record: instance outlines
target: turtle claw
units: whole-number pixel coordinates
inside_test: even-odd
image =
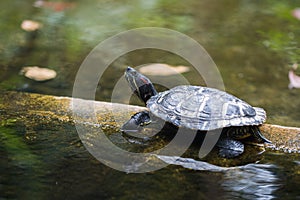
[[[140,131],[141,129],[141,127],[134,122],[135,121],[131,119],[128,121],[120,128],[121,132],[130,133],[136,133]]]
[[[244,152],[244,145],[242,142],[235,140],[234,140],[227,138],[223,138],[218,141],[217,145],[219,148],[219,156],[223,157],[224,158],[232,158],[236,157],[240,155]]]
[[[261,142],[267,143],[271,144],[272,142],[263,136],[262,134],[257,126],[254,126],[252,130],[254,137],[260,141]]]

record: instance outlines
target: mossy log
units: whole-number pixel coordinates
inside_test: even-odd
[[[0,122],[7,119],[13,119],[20,120],[27,126],[39,124],[48,125],[57,124],[69,123],[74,124],[73,109],[72,103],[74,99],[69,97],[61,97],[46,95],[28,93],[12,92],[3,92],[0,101]],[[97,120],[97,126],[105,130],[120,131],[120,126],[134,113],[145,109],[144,107],[132,106],[121,104],[87,100],[81,100],[84,102],[80,108],[83,114],[82,116],[89,116],[90,114],[85,106],[93,106]],[[296,153],[300,153],[300,128],[283,126],[268,124],[263,124],[260,129],[266,137],[274,143],[270,145],[267,145],[267,148],[276,151],[280,151]],[[75,120],[80,120],[83,122],[94,123],[89,117],[83,117],[85,118]]]

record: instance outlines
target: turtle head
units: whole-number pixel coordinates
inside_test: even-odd
[[[125,77],[131,88],[134,93],[146,104],[146,103],[150,97],[156,95],[157,93],[151,81],[145,76],[138,72],[134,69],[128,66],[125,72]]]

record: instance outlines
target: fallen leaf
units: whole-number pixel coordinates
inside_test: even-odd
[[[174,75],[190,71],[190,68],[186,66],[172,66],[167,64],[159,63],[152,63],[154,64],[150,64],[142,66],[139,70],[142,74],[148,75],[159,76],[165,76]]]
[[[41,23],[31,20],[24,20],[21,25],[21,28],[26,31],[30,32],[35,31],[41,28],[42,24],[41,26]]]
[[[293,15],[296,19],[300,20],[300,8],[295,8],[292,12],[292,17]]]
[[[289,89],[296,88],[300,88],[300,76],[296,75],[294,71],[295,70],[290,70],[288,75],[290,82],[288,86]]]
[[[45,8],[51,9],[57,12],[60,12],[65,10],[68,9],[75,7],[75,3],[71,2],[54,2],[41,0],[37,0],[33,5],[34,7]]]
[[[23,67],[19,74],[21,74],[30,79],[37,81],[45,81],[50,80],[55,78],[57,74],[54,70],[46,68],[42,68],[35,66],[31,66],[27,67]]]

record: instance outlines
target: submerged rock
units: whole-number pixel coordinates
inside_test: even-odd
[[[171,144],[169,139],[163,137],[155,138],[147,143],[137,144],[129,143],[123,136],[120,130],[121,125],[125,123],[132,114],[146,109],[143,107],[129,105],[87,100],[67,97],[62,97],[20,92],[1,92],[0,111],[1,111],[0,120],[0,126],[2,118],[2,124],[19,123],[25,126],[25,138],[28,140],[34,140],[38,135],[33,134],[31,130],[36,130],[38,126],[50,130],[54,127],[76,126],[83,133],[81,140],[90,151],[98,153],[99,147],[106,152],[116,152],[110,154],[106,157],[107,161],[115,161],[117,155],[123,155],[114,150],[122,148],[128,152],[144,153],[145,156],[140,159],[131,155],[123,159],[131,159],[135,162],[129,162],[124,165],[114,165],[117,166],[122,166],[122,170],[126,170],[126,172],[136,172],[146,166],[155,165],[157,160],[151,158],[156,156],[159,160],[169,164],[180,165],[184,167],[196,170],[223,171],[224,167],[243,165],[247,163],[254,163],[261,159],[263,155],[261,149],[265,148],[276,153],[300,153],[300,147],[299,143],[300,133],[300,128],[292,127],[285,127],[276,125],[264,124],[260,127],[263,134],[273,142],[272,146],[261,146],[251,143],[246,145],[245,151],[238,159],[226,159],[218,157],[218,152],[215,148],[209,155],[199,162],[192,159],[198,159],[199,147],[201,145],[195,137],[196,144],[191,145],[183,155],[184,158],[176,157],[173,151],[168,152],[163,150],[165,146]],[[181,143],[171,143],[176,148],[180,148]],[[116,161],[120,162],[121,158]],[[6,119],[13,119],[9,121]],[[62,135],[59,137],[66,137]]]
[[[19,74],[21,74],[30,79],[37,81],[45,81],[50,80],[55,78],[57,74],[54,70],[46,68],[42,68],[35,66],[32,66],[28,67],[23,67]]]

